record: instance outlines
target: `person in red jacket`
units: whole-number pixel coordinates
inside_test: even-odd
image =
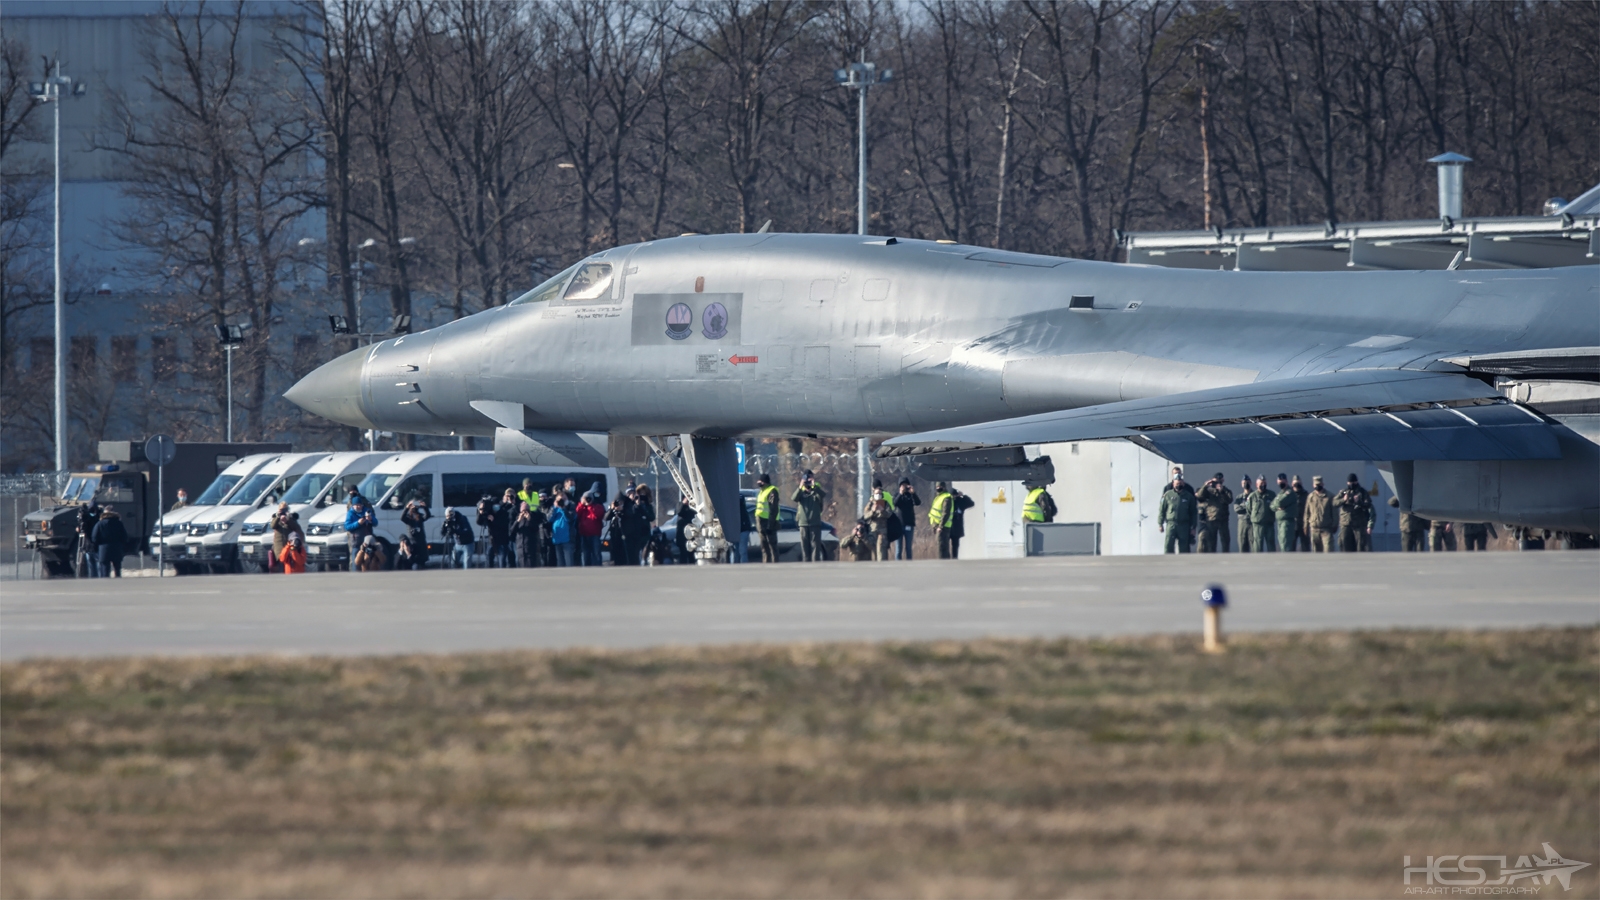
[[[579,541],[582,562],[584,566],[601,566],[601,536],[603,531],[605,511],[598,496],[591,492],[584,495],[576,510]]]

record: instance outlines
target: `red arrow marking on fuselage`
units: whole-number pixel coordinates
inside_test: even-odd
[[[728,361],[733,365],[746,364],[753,364],[759,362],[759,356],[743,356],[735,355],[730,357]]]

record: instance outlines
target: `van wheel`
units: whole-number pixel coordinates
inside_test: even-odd
[[[384,552],[386,560],[384,567],[385,571],[394,571],[396,566],[397,547],[387,541],[380,538],[378,542]]]

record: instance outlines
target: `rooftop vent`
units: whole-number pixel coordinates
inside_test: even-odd
[[[1446,152],[1427,161],[1438,166],[1439,217],[1453,220],[1462,218],[1463,176],[1464,164],[1472,161],[1469,157],[1453,152]]]

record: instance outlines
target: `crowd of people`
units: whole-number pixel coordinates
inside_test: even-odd
[[[446,509],[442,530],[444,568],[536,568],[611,565],[694,563],[685,528],[675,527],[670,539],[657,524],[654,495],[648,486],[630,483],[607,505],[594,484],[584,492],[571,479],[546,494],[525,479],[521,490],[507,487],[500,497],[482,496],[471,519],[455,508]],[[892,493],[878,479],[841,551],[855,561],[912,560],[924,502],[910,479],[902,479]],[[376,534],[377,518],[372,504],[353,486],[348,491],[344,524],[350,570],[425,569],[431,559],[425,524],[434,517],[425,502],[408,500],[399,518],[404,529],[392,551]],[[782,552],[777,538],[783,521],[780,494],[768,474],[758,476],[753,511],[741,503],[738,535],[730,535],[729,561],[752,562],[752,536],[758,544],[761,562],[778,562]],[[829,557],[823,539],[826,492],[808,469],[789,496],[802,562],[823,561]],[[965,512],[976,504],[973,498],[946,482],[937,482],[925,516],[941,559],[959,559]],[[298,515],[282,503],[268,522],[274,540],[267,569],[294,574],[306,571],[306,549]],[[1051,521],[1057,509],[1043,486],[1031,486],[1023,517],[1031,521]],[[697,514],[686,498],[675,512],[674,524],[692,522]]]
[[[455,508],[446,509],[442,530],[444,568],[535,568],[616,565],[694,563],[683,526],[670,539],[656,523],[656,503],[650,487],[630,482],[606,505],[598,482],[582,492],[572,478],[544,493],[525,478],[520,491],[508,486],[500,497],[482,495],[472,520]],[[1353,473],[1335,495],[1316,474],[1308,491],[1298,475],[1277,474],[1275,490],[1264,476],[1241,479],[1237,495],[1217,472],[1196,491],[1175,466],[1156,513],[1165,553],[1233,553],[1232,519],[1236,516],[1238,552],[1371,552],[1375,514],[1371,494]],[[910,479],[901,479],[893,493],[874,479],[872,491],[839,551],[855,561],[912,560],[924,502]],[[409,499],[400,515],[403,532],[392,549],[376,536],[377,516],[371,503],[353,486],[348,489],[344,524],[351,571],[427,568],[432,553],[425,529],[433,514],[423,500]],[[79,509],[80,576],[119,577],[130,537],[115,510],[90,504]],[[763,563],[780,561],[781,495],[768,474],[758,476],[753,512],[741,502],[738,534],[730,536],[729,561],[749,562],[753,534]],[[1400,529],[1404,551],[1486,550],[1488,540],[1499,536],[1493,524],[1432,521],[1401,510]],[[925,518],[941,559],[959,559],[965,514],[976,502],[951,484],[937,481]],[[808,469],[789,496],[803,562],[827,560],[823,538],[826,492]],[[298,514],[281,503],[268,522],[273,539],[267,570],[297,575],[307,570],[307,552]],[[1052,522],[1058,510],[1045,485],[1029,484],[1021,515],[1025,522]],[[693,522],[697,512],[685,499],[676,510],[675,523]],[[188,504],[181,492],[174,510]]]
[[[874,480],[873,489],[854,528],[842,547],[856,561],[884,561],[894,559],[913,560],[913,549],[918,520],[917,508],[923,504],[909,479],[902,479],[895,494],[885,490],[881,480]],[[927,515],[928,526],[933,530],[940,559],[959,559],[960,543],[965,534],[965,512],[976,504],[972,497],[942,481],[935,484],[935,493]]]
[[[1277,474],[1275,491],[1262,475],[1252,482],[1242,477],[1237,495],[1224,482],[1223,473],[1216,473],[1197,491],[1184,480],[1181,469],[1174,466],[1172,482],[1160,500],[1157,518],[1166,553],[1232,552],[1230,518],[1237,516],[1239,552],[1371,552],[1375,517],[1372,496],[1354,472],[1348,476],[1345,487],[1336,494],[1329,492],[1321,475],[1313,476],[1311,490],[1306,490],[1299,475]],[[1403,550],[1416,551],[1427,548],[1435,550],[1457,550],[1455,523],[1434,522],[1402,510],[1400,517]],[[1486,550],[1488,537],[1498,535],[1490,522],[1460,524],[1467,550]],[[1398,507],[1398,500],[1391,498],[1388,505]]]
[[[500,496],[485,495],[477,502],[472,519],[455,508],[447,509],[442,526],[445,568],[470,568],[479,562],[489,568],[521,568],[599,566],[608,554],[612,565],[640,565],[652,543],[660,541],[653,493],[647,485],[628,484],[607,506],[596,483],[583,492],[570,477],[563,485],[548,492],[537,491],[531,479],[524,479],[520,490],[508,486]],[[423,569],[431,559],[425,524],[434,517],[425,502],[409,499],[400,516],[403,528],[391,562],[382,543],[375,537],[376,517],[372,506],[353,486],[349,491],[344,527],[353,571],[372,571],[388,568]],[[275,545],[278,527],[274,516]]]

